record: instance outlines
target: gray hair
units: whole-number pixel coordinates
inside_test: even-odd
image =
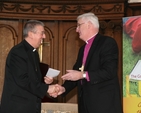
[[[29,31],[36,32],[36,26],[38,26],[39,25],[44,27],[44,23],[40,21],[36,20],[29,20],[29,22],[28,20],[24,26],[23,31],[23,38],[25,38],[29,35],[28,34]]]
[[[98,28],[99,28],[99,22],[98,18],[95,14],[90,12],[91,13],[85,13],[81,15],[80,14],[77,18],[77,22],[79,19],[82,19],[86,21],[87,23],[89,21]]]

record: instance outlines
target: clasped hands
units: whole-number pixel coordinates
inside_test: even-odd
[[[59,95],[60,95],[65,92],[65,88],[62,86],[58,84],[54,84],[56,85],[49,85],[49,87],[47,93],[51,96],[55,98]],[[73,70],[67,70],[67,74],[66,74],[61,77],[63,80],[67,80],[76,81],[80,79],[82,79],[82,75],[83,73],[79,71]],[[44,80],[46,84],[49,84],[53,82],[53,78],[44,77]]]
[[[65,92],[65,88],[62,86],[58,84],[54,84],[56,85],[49,85],[48,91],[47,91],[49,95],[55,98],[59,95],[60,95]]]
[[[65,88],[62,86],[58,84],[54,84],[56,85],[49,85],[47,93],[51,96],[55,98],[59,95],[61,95],[64,91],[65,93]],[[45,76],[44,78],[44,82],[47,84],[51,84],[53,82],[53,78],[51,77],[49,77]]]

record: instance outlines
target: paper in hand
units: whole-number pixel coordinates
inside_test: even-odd
[[[55,77],[59,75],[60,71],[52,68],[49,68],[46,74],[46,76],[51,77]]]

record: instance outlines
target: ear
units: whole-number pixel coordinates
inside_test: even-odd
[[[33,32],[29,31],[28,33],[28,37],[31,38],[33,37]]]
[[[89,30],[92,26],[92,24],[89,20],[87,24],[88,28]]]

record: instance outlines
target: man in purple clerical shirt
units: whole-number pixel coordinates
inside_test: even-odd
[[[63,96],[67,95],[70,91],[76,87],[77,87],[78,99],[78,112],[81,113],[123,113],[121,102],[121,96],[119,82],[117,73],[118,71],[118,47],[116,42],[113,38],[99,34],[99,24],[98,17],[92,13],[86,13],[77,17],[77,25],[76,32],[78,32],[79,36],[80,39],[86,42],[80,49],[78,55],[77,59],[73,67],[73,70],[67,70],[67,73],[62,76],[61,78],[65,81],[63,85],[56,85],[56,87],[60,88],[58,95],[62,95]],[[53,98],[57,94],[52,94]]]

